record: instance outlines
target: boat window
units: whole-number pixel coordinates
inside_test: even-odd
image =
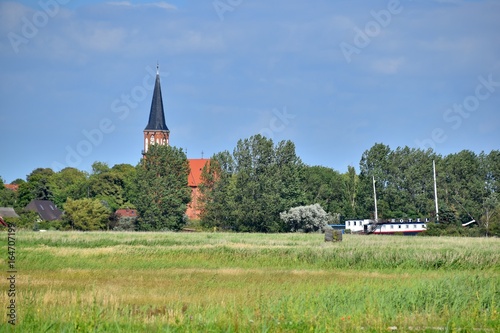
[[[413,227],[416,228],[417,228],[417,225],[414,224]]]
[[[407,230],[409,227],[408,223],[406,226]]]
[[[399,228],[401,228],[401,225],[398,225]]]
[[[391,225],[391,229],[394,229],[394,225]]]

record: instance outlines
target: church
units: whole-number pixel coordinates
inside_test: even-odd
[[[156,77],[148,123],[144,131],[144,146],[143,155],[147,152],[150,145],[154,144],[169,145],[170,131],[166,124],[160,82],[159,70],[157,65]],[[186,213],[189,219],[198,219],[200,214],[199,199],[200,194],[199,189],[199,185],[201,181],[201,172],[208,160],[203,158],[201,159],[188,159],[190,169],[190,173],[188,177],[188,185],[191,189],[191,201],[187,208]]]

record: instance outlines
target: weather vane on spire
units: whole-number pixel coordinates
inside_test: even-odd
[[[158,76],[159,72],[159,64],[157,60],[157,64],[156,69],[157,69],[156,73]]]

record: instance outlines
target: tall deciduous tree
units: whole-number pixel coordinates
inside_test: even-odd
[[[432,160],[439,161],[440,157],[431,150],[425,151],[407,147],[391,150],[388,146],[381,144],[376,144],[369,150],[365,151],[360,162],[360,183],[359,204],[367,217],[374,211],[373,190],[373,178],[375,178],[378,203],[379,218],[404,218],[427,217],[434,213],[433,204],[433,189]]]
[[[50,183],[54,196],[54,202],[57,206],[62,207],[66,201],[70,198],[74,200],[81,199],[87,197],[87,187],[85,186],[87,181],[87,175],[86,173],[75,168],[67,167],[54,174],[50,178]]]
[[[343,183],[342,176],[336,171],[330,168],[322,166],[306,166],[304,169],[304,177],[302,186],[305,192],[307,204],[320,204],[327,212],[334,213],[340,213],[344,202]]]
[[[122,206],[130,207],[134,206],[130,203],[134,202],[136,197],[137,197],[136,188],[134,184],[136,177],[136,168],[129,164],[117,164],[112,167],[110,171],[119,175],[123,181],[123,199],[124,203]]]
[[[475,153],[467,150],[464,150],[458,153],[447,155],[439,166],[440,172],[440,176],[438,180],[440,188],[443,190],[441,193],[443,200],[456,217],[458,222],[464,223],[472,219],[469,215],[474,216],[477,220],[482,214],[482,205],[484,193],[484,175],[481,175],[481,170],[478,157]]]
[[[340,213],[344,216],[353,218],[357,218],[357,198],[358,190],[359,178],[354,167],[349,164],[347,173],[342,175],[343,180],[342,183],[343,195],[343,199],[345,203],[343,206],[344,210]]]
[[[239,140],[231,158],[228,152],[216,156],[210,163],[210,169],[205,172],[202,190],[205,206],[202,216],[205,226],[222,226],[229,227],[237,231],[256,232],[272,232],[285,230],[285,226],[279,217],[279,213],[292,207],[302,204],[305,199],[301,183],[303,166],[300,160],[295,153],[295,145],[289,141],[283,141],[274,146],[273,141],[260,135],[256,135],[247,139]]]
[[[180,230],[186,223],[185,213],[187,205],[191,199],[190,190],[188,186],[189,165],[185,153],[180,149],[174,147],[159,145],[152,145],[141,161],[137,168],[137,198],[135,204],[139,214],[138,225],[138,229],[147,231],[158,230]]]
[[[204,227],[213,228],[213,227],[226,229],[231,228],[234,221],[234,207],[233,203],[234,183],[234,161],[228,150],[220,153],[215,154],[205,166],[202,171],[200,188],[201,196],[200,201],[202,209],[200,218]]]

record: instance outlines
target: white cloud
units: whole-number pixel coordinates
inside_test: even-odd
[[[163,1],[150,3],[140,4],[133,4],[132,2],[128,1],[118,1],[114,2],[107,2],[107,4],[117,6],[129,7],[133,8],[144,7],[155,7],[164,9],[169,10],[173,10],[177,9],[177,7],[173,5]]]

